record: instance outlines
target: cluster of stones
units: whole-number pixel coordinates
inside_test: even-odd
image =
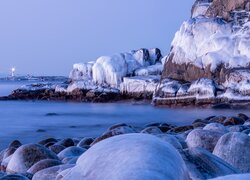
[[[235,117],[213,116],[203,119],[197,119],[191,125],[181,126],[177,126],[166,123],[154,123],[148,124],[143,127],[135,127],[125,124],[118,124],[111,127],[99,137],[93,138],[92,137],[59,139],[51,138],[45,139],[35,144],[22,144],[17,140],[11,142],[7,148],[1,151],[0,156],[0,180],[14,179],[23,180],[72,179],[74,176],[80,179],[89,178],[101,179],[104,178],[115,179],[120,174],[127,176],[120,179],[125,179],[129,176],[133,177],[142,178],[145,176],[151,177],[172,177],[172,179],[206,179],[235,174],[250,173],[250,120],[248,116],[244,114],[239,114]],[[135,172],[138,161],[143,162],[145,172],[158,163],[170,167],[161,169],[162,166],[153,167],[152,174],[143,173],[143,177]],[[177,168],[177,175],[172,173],[170,168]],[[136,142],[137,147],[129,147]],[[115,165],[117,168],[114,173],[112,169]],[[124,170],[125,165],[127,170],[124,172],[119,172]],[[160,171],[162,174],[157,175]],[[163,153],[167,151],[167,155]],[[159,150],[163,148],[164,151]],[[124,159],[124,161],[117,159]]]

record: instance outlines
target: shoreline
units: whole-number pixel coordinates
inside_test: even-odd
[[[80,162],[76,162],[81,156],[90,151],[97,145],[102,142],[104,142],[111,138],[116,142],[115,138],[120,138],[124,136],[126,140],[126,133],[136,137],[141,134],[148,134],[160,139],[163,144],[166,143],[175,148],[176,152],[180,154],[186,165],[189,176],[199,176],[200,179],[213,178],[223,175],[234,174],[240,171],[243,172],[250,172],[250,169],[246,170],[249,167],[240,161],[236,163],[230,161],[230,152],[227,158],[222,156],[213,150],[225,145],[220,143],[224,137],[228,138],[232,136],[239,136],[238,140],[231,142],[235,144],[240,140],[240,136],[247,137],[246,147],[249,148],[250,142],[250,137],[247,135],[250,134],[250,118],[246,115],[241,113],[235,116],[212,116],[202,119],[193,119],[193,123],[188,125],[179,126],[167,123],[150,123],[140,127],[136,127],[125,123],[115,124],[111,126],[99,136],[87,137],[70,137],[63,139],[48,138],[42,139],[36,144],[21,144],[21,141],[12,139],[8,147],[0,152],[0,158],[1,166],[0,177],[4,175],[11,176],[14,174],[21,177],[29,179],[36,179],[37,177],[46,178],[48,174],[55,178],[58,176],[63,176],[62,179],[68,176],[59,171],[57,166],[64,167],[69,170],[74,170],[71,168],[78,166]],[[33,158],[26,158],[30,149],[34,149]],[[44,159],[58,160],[56,164],[46,162]],[[194,159],[203,157],[203,156],[208,158],[208,159],[196,162]],[[248,159],[250,156],[233,157],[236,158]],[[210,169],[211,163],[218,169],[216,170]],[[201,163],[205,165],[202,168],[197,166]],[[42,158],[40,152],[46,152]],[[20,171],[19,166],[21,166],[25,169]],[[200,154],[192,154],[198,150]],[[119,150],[125,147],[118,147]],[[197,172],[191,168],[196,168]],[[17,164],[13,161],[20,162]],[[54,157],[50,157],[52,153]],[[22,161],[18,160],[20,157]]]

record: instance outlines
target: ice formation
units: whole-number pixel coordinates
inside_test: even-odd
[[[123,84],[121,87],[122,91],[124,91],[125,86],[129,87],[133,81],[135,86],[139,86],[133,90],[137,91],[144,88],[142,81],[144,82],[149,82],[147,90],[148,88],[152,94],[155,86],[155,82],[151,83],[152,79],[151,75],[158,76],[162,73],[163,67],[161,60],[162,56],[160,50],[156,48],[153,49],[141,49],[123,53],[117,54],[110,56],[103,56],[98,58],[95,62],[81,63],[73,65],[73,69],[70,74],[70,79],[74,80],[67,89],[62,88],[58,87],[57,90],[63,92],[72,92],[75,88],[90,89],[95,89],[99,87],[106,87],[115,88],[120,90],[120,85]],[[124,85],[129,81],[130,85]],[[126,88],[126,92],[130,88]],[[139,84],[137,81],[141,80]]]

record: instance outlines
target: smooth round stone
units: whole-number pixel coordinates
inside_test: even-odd
[[[117,125],[113,126],[101,136],[95,139],[93,143],[92,142],[91,146],[105,139],[115,136],[125,134],[136,133],[137,131],[133,128],[129,126],[123,126],[125,125],[119,126],[121,125]]]
[[[206,149],[211,152],[212,152],[216,144],[219,139],[223,134],[224,133],[221,133],[214,131],[200,129],[196,129],[192,131],[191,131],[188,135],[186,139],[187,144],[189,148],[193,148],[200,147]]]
[[[55,144],[49,147],[49,149],[55,153],[57,154],[64,150],[66,147],[65,147],[61,145]]]
[[[156,135],[164,133],[157,127],[148,127],[144,129],[140,132],[142,133]]]
[[[38,144],[26,144],[28,145],[24,145],[18,148],[12,156],[9,163],[8,162],[7,170],[8,172],[17,173],[24,173],[32,166],[39,161],[45,159],[54,159],[58,160],[58,158],[56,154],[43,146]]]
[[[226,119],[223,123],[225,126],[232,125],[243,125],[245,121],[244,119],[237,117],[230,117]]]
[[[147,180],[152,179],[167,179],[175,180],[188,179],[188,174],[186,170],[186,166],[181,156],[173,146],[157,137],[151,135],[139,133],[135,133],[131,134],[121,135],[106,139],[94,145],[79,158],[75,167],[70,170],[65,176],[64,179],[70,180],[81,179],[92,179],[96,180],[111,179],[127,180],[128,179],[143,179]]]
[[[61,140],[55,144],[60,145],[61,145],[65,147],[67,147],[74,146],[74,142],[71,138],[68,138]]]
[[[43,140],[42,140],[38,142],[38,144],[45,145],[49,143],[55,143],[59,141],[54,138],[48,138]]]
[[[61,159],[61,160],[68,157],[72,157],[79,156],[85,152],[87,150],[79,147],[73,146],[71,147],[69,147],[65,149],[58,154],[59,159]]]
[[[234,133],[228,133],[222,136],[219,140],[214,149],[213,154],[214,154],[227,162],[233,166],[237,168],[243,173],[245,173],[250,172],[250,138],[247,134],[236,132],[232,132]]]
[[[68,168],[60,172],[59,173],[56,177],[56,180],[66,180],[65,177],[71,170],[73,167],[72,168]]]
[[[186,126],[181,126],[173,128],[170,130],[169,131],[169,132],[180,133],[181,133],[194,129],[194,127],[192,126],[188,125]]]
[[[0,178],[0,180],[30,180],[26,177],[21,175],[14,174],[16,175],[12,174],[14,175],[6,175]]]
[[[215,116],[217,117],[213,117],[209,119],[209,122],[219,123],[223,123],[226,119],[226,117],[224,116]]]
[[[7,158],[3,159],[3,161],[1,163],[1,170],[6,171],[6,169],[13,155],[9,156]]]
[[[223,126],[222,124],[216,123],[209,123],[211,124],[207,124],[203,129],[204,130],[216,131],[217,132],[225,133],[229,132],[227,128],[228,127]]]
[[[94,139],[90,137],[86,137],[82,139],[77,145],[77,147],[86,148],[84,147],[91,145],[89,144],[93,143]]]
[[[246,114],[240,113],[239,112],[238,117],[244,119],[245,121],[249,119],[249,118]]]
[[[42,160],[36,163],[30,168],[29,168],[27,172],[31,174],[34,174],[39,171],[43,169],[50,168],[48,167],[56,166],[62,164],[61,161],[52,159],[46,159]]]
[[[250,178],[250,174],[235,174],[231,175],[223,176],[212,179],[209,180],[249,180]]]
[[[22,144],[20,141],[16,140],[15,140],[11,142],[8,147],[11,148],[16,148],[16,149],[20,147]]]
[[[70,164],[69,164],[65,164],[63,165],[55,166],[48,168],[42,170],[37,172],[33,177],[32,180],[55,180],[58,174],[59,174],[63,171],[69,168],[71,168],[75,166]],[[77,179],[79,179],[78,177]]]

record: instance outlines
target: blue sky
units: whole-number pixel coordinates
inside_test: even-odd
[[[177,0],[173,1],[163,0],[71,0],[6,0],[0,2],[0,73],[7,73],[11,66],[15,66],[18,73],[24,74],[47,75],[68,75],[74,63],[94,60],[101,55],[110,55],[115,53],[128,51],[132,49],[158,47],[166,54],[169,50],[170,44],[176,31],[178,30],[182,22],[189,18],[192,4],[195,0]]]

